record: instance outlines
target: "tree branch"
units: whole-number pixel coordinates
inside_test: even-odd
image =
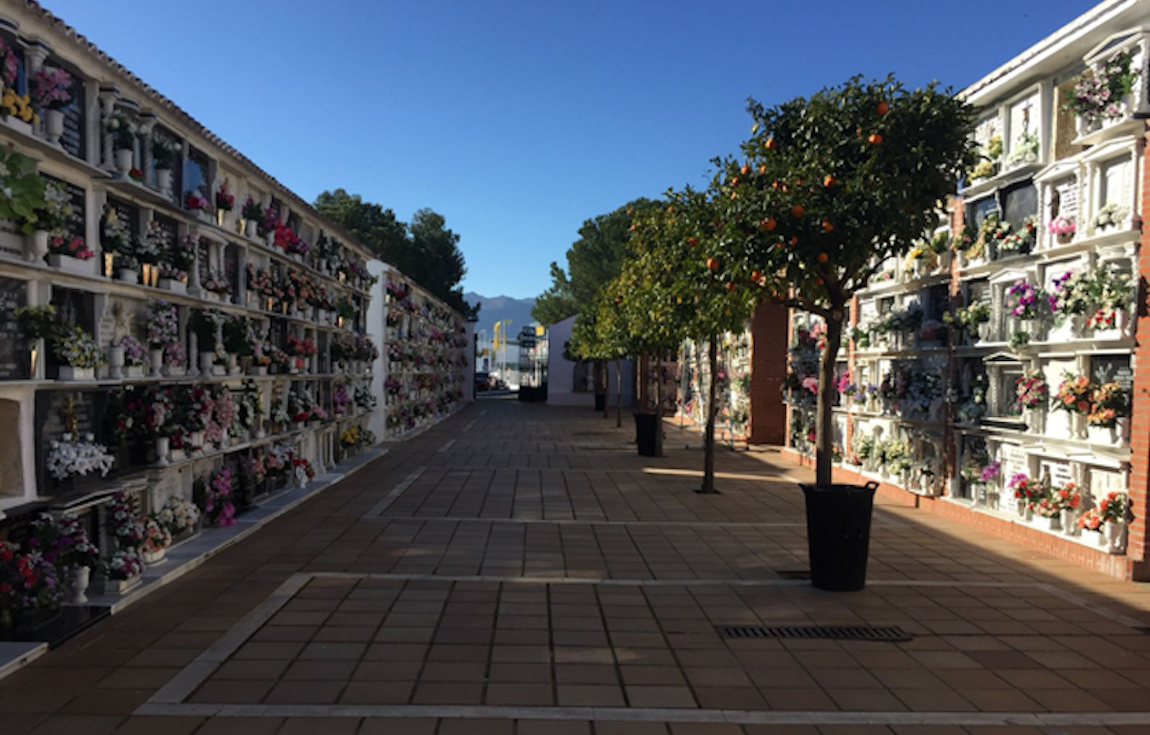
[[[808,298],[800,296],[795,296],[784,299],[783,304],[791,308],[798,308],[820,316],[826,319],[830,317],[830,310],[816,304]]]

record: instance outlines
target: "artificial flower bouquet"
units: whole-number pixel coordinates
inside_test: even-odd
[[[1041,370],[1028,370],[1021,376],[1015,379],[1015,403],[1018,408],[1037,410],[1045,409],[1049,404],[1049,387]]]
[[[1109,382],[1099,386],[1094,390],[1091,407],[1087,415],[1088,425],[1111,428],[1117,425],[1118,419],[1128,417],[1130,413],[1130,400],[1128,392],[1116,382]]]
[[[1087,415],[1091,412],[1096,385],[1084,376],[1077,376],[1067,373],[1059,387],[1053,405],[1054,409],[1074,414]]]
[[[50,444],[46,464],[48,472],[57,480],[62,480],[79,475],[84,476],[99,471],[102,476],[106,476],[114,464],[114,456],[108,453],[105,446],[95,442],[93,434],[88,434],[82,439],[76,438],[70,433],[64,433],[59,440],[53,440]]]
[[[116,551],[107,561],[104,567],[105,574],[108,579],[120,581],[132,579],[143,573],[144,564],[136,548],[124,548]]]

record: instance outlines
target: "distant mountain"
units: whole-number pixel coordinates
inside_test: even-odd
[[[535,302],[534,298],[515,299],[507,296],[487,297],[471,292],[465,292],[464,299],[470,304],[480,304],[481,308],[475,330],[478,335],[481,330],[485,330],[489,341],[493,335],[496,322],[505,319],[511,320],[510,329],[512,336],[517,335],[522,327],[532,324],[531,310]]]

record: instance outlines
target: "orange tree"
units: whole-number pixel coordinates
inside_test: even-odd
[[[620,310],[619,282],[617,277],[602,286],[594,299],[579,312],[573,325],[570,349],[571,354],[581,360],[609,363],[614,361],[616,373],[616,400],[617,426],[622,426],[622,396],[621,361],[632,354],[627,338],[626,326]]]
[[[891,76],[882,81],[864,81],[859,76],[841,85],[767,109],[752,99],[747,108],[754,120],[750,138],[742,144],[743,158],[721,161],[715,184],[722,209],[721,276],[735,282],[755,283],[778,301],[821,317],[827,326],[826,345],[820,364],[816,422],[817,484],[832,482],[831,462],[834,368],[848,307],[855,292],[865,287],[887,259],[905,255],[914,240],[934,226],[946,195],[952,193],[960,176],[976,162],[973,108],[934,84],[910,91]]]
[[[744,329],[755,305],[762,295],[761,287],[732,278],[723,253],[733,251],[733,247],[725,241],[728,235],[713,193],[687,189],[667,193],[663,209],[647,212],[636,220],[632,241],[633,257],[623,268],[620,292],[632,351],[649,352],[680,344],[685,339],[707,343],[710,377],[706,407],[704,475],[701,492],[714,492],[714,442],[719,336],[726,332]]]

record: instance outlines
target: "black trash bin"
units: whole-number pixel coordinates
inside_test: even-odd
[[[636,441],[638,448],[638,455],[652,457],[658,456],[657,432],[661,430],[659,415],[655,413],[636,412],[634,415],[636,427]]]
[[[594,409],[597,413],[606,410],[607,400],[607,394],[595,394],[594,399]]]
[[[841,484],[818,485],[800,484],[805,494],[811,576],[812,585],[817,588],[832,591],[857,591],[865,588],[874,493],[878,486],[877,482],[869,482],[865,486]]]

